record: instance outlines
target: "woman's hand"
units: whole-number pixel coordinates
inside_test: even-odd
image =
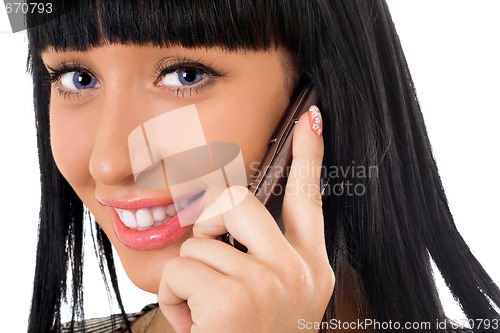
[[[267,210],[245,187],[230,187],[232,195],[244,195],[244,200],[234,208],[224,213],[220,223],[214,225],[213,220],[196,222],[193,227],[194,238],[187,239],[181,247],[180,256],[169,260],[165,266],[159,292],[159,304],[164,315],[178,333],[193,332],[299,332],[298,323],[300,319],[310,322],[320,322],[333,291],[334,276],[326,254],[321,196],[319,191],[320,171],[323,154],[323,140],[311,128],[308,115],[304,114],[296,125],[293,140],[293,159],[282,210],[285,232],[284,236]],[[244,253],[215,238],[227,232],[246,246],[249,252]]]

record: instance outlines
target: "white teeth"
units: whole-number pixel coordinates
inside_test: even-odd
[[[163,221],[166,217],[167,214],[165,208],[161,206],[159,206],[152,209],[152,215],[155,222]]]
[[[121,218],[123,222],[127,227],[132,228],[136,228],[137,226],[137,222],[134,213],[128,210],[119,210],[117,209],[118,214],[120,214],[120,211],[122,211],[122,215]]]
[[[115,209],[121,220],[129,228],[137,230],[142,230],[161,225],[177,214],[177,212],[185,208],[189,205],[189,198],[182,201],[175,204],[171,204],[164,206],[162,206],[143,208],[136,210]]]
[[[140,228],[147,228],[153,225],[154,221],[150,211],[148,208],[143,208],[138,210],[137,209],[136,216],[137,222],[137,226]]]
[[[123,221],[123,210],[121,209],[116,209],[116,211],[118,214],[121,220]]]
[[[166,207],[166,214],[170,216],[174,216],[176,213],[175,205],[173,204],[171,204]]]
[[[152,227],[160,226],[172,217],[166,214],[166,209],[165,205],[152,208],[143,208],[136,210],[115,209],[121,221],[128,227],[135,230],[143,230]]]

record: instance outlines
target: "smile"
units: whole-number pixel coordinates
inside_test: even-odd
[[[163,204],[157,205],[149,204],[148,200],[142,201],[140,206],[132,207],[126,207],[131,209],[126,209],[121,205],[115,205],[110,207],[112,213],[114,230],[119,240],[128,247],[140,250],[150,250],[160,248],[173,243],[184,235],[184,234],[200,215],[204,208],[205,198],[203,191],[192,196],[177,203]],[[117,206],[121,206],[124,208],[117,208]]]
[[[176,204],[178,205],[176,210],[175,204],[170,204],[162,206],[151,207],[134,210],[130,210],[114,208],[120,219],[128,228],[135,230],[147,230],[147,229],[160,226],[167,222],[174,216],[179,212],[188,206],[194,200],[190,199],[186,199]]]

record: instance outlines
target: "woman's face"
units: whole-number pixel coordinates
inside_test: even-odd
[[[179,229],[165,229],[160,226],[141,231],[132,231],[132,239],[146,233],[154,238],[156,233],[167,233],[160,242],[148,247],[125,245],[116,229],[125,230],[123,214],[137,214],[140,209],[154,213],[155,207],[162,207],[157,214],[162,215],[172,201],[171,190],[144,189],[135,183],[129,154],[128,137],[132,131],[149,119],[187,105],[195,104],[207,142],[233,142],[241,148],[248,178],[256,171],[251,168],[252,162],[260,162],[267,149],[268,141],[289,103],[294,75],[283,50],[273,50],[262,52],[244,51],[230,52],[215,48],[188,49],[180,47],[161,48],[149,46],[115,45],[111,44],[81,52],[71,51],[59,52],[49,49],[42,54],[43,61],[51,73],[53,81],[50,105],[50,131],[52,149],[57,166],[98,222],[116,249],[130,279],[140,288],[153,293],[157,292],[163,266],[168,259],[178,255],[182,242],[192,236],[192,226]]]

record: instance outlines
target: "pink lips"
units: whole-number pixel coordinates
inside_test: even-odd
[[[141,200],[136,202],[118,203],[108,205],[112,211],[113,225],[115,232],[119,240],[125,245],[131,248],[139,250],[150,250],[164,247],[173,243],[181,237],[188,230],[190,225],[194,223],[203,210],[204,198],[206,196],[201,196],[192,202],[186,207],[162,225],[145,230],[133,230],[124,225],[114,208],[115,207],[123,209],[137,209],[145,207],[152,207],[164,204],[166,202],[157,202],[153,203],[149,200]],[[181,226],[179,222],[180,218],[186,226]]]

